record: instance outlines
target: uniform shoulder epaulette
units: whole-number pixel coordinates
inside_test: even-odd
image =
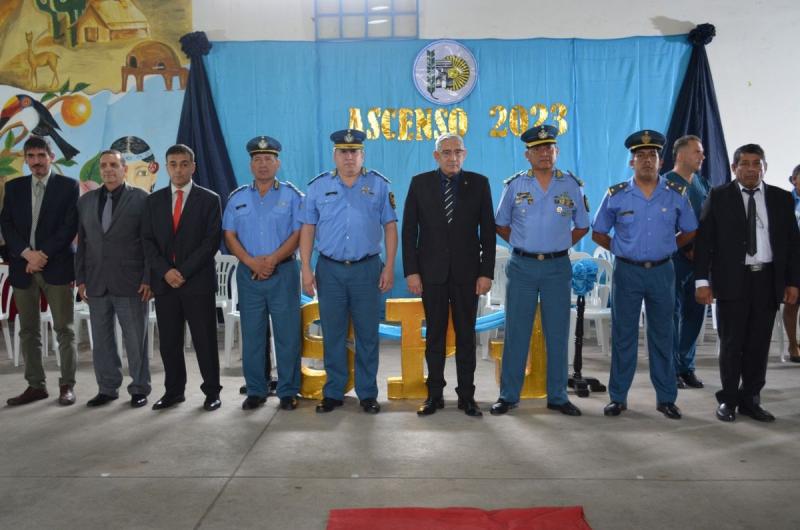
[[[301,198],[305,196],[303,192],[295,185],[292,182],[288,181],[284,181],[283,184],[284,184],[298,194]]]
[[[247,184],[246,184],[239,187],[234,190],[229,194],[228,199],[229,200],[237,193],[249,187],[251,185]]]
[[[504,185],[507,185],[519,177],[527,173],[523,170],[505,179],[503,182]]]
[[[322,177],[332,174],[330,170],[322,173],[311,179],[308,183],[309,185],[311,184]]]
[[[686,193],[687,187],[684,185],[667,179],[666,183],[667,187],[678,193],[679,195],[683,195]]]
[[[570,176],[573,180],[574,179],[578,186],[582,187],[584,186],[584,182],[571,172],[567,170],[566,174]]]
[[[365,167],[365,171],[369,173],[372,173],[379,177],[389,184],[391,184],[391,180],[387,177],[383,175],[379,172],[373,169],[366,170],[366,168]]]
[[[609,196],[612,196],[621,191],[625,189],[628,185],[628,181],[624,181],[624,182],[619,183],[612,186],[608,188],[608,192]]]

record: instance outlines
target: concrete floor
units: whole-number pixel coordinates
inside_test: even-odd
[[[16,408],[0,407],[0,528],[226,528],[325,529],[329,509],[343,507],[418,506],[467,506],[485,508],[583,505],[590,526],[597,529],[640,528],[800,528],[800,511],[792,500],[800,488],[800,465],[795,458],[800,447],[800,365],[780,364],[775,343],[762,404],[777,416],[775,424],[761,424],[744,417],[728,425],[714,419],[714,393],[719,387],[713,337],[709,332],[698,358],[698,375],[708,384],[704,390],[681,390],[678,402],[685,416],[680,422],[667,419],[655,410],[655,399],[642,354],[629,401],[630,410],[617,419],[602,417],[607,394],[571,399],[583,409],[584,417],[572,418],[547,410],[543,400],[527,401],[505,417],[488,416],[488,407],[498,395],[492,362],[478,361],[476,397],[487,413],[482,419],[469,418],[456,409],[452,383],[446,390],[447,407],[433,416],[420,419],[414,412],[418,402],[386,401],[385,377],[399,374],[399,346],[386,343],[382,349],[380,383],[383,412],[375,417],[362,413],[354,397],[347,397],[345,406],[328,415],[314,414],[314,402],[303,401],[295,412],[277,411],[277,400],[271,397],[264,408],[249,412],[240,410],[240,367],[223,370],[223,409],[212,413],[203,412],[197,365],[191,360],[187,402],[159,414],[148,408],[132,410],[124,398],[100,409],[88,409],[84,403],[97,392],[87,344],[81,344],[76,405],[65,409],[55,403],[57,368],[52,356],[47,363],[51,399]],[[3,402],[24,389],[23,367],[15,368],[0,350],[0,397]],[[584,372],[607,382],[609,359],[589,339]],[[158,359],[153,365],[154,401],[163,389],[163,367]],[[455,383],[454,360],[449,359],[448,379]]]

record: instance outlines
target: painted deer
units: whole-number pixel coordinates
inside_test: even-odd
[[[33,48],[33,32],[26,32],[27,50],[27,60],[30,68],[29,81],[34,89],[38,87],[38,81],[37,72],[38,68],[45,66],[49,67],[53,74],[53,78],[49,87],[56,87],[59,81],[57,67],[59,56],[52,52],[48,51],[38,53],[34,53]]]

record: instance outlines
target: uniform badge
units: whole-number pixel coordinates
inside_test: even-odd
[[[344,142],[347,143],[352,143],[354,140],[354,136],[349,132],[348,131],[344,137]]]
[[[565,216],[570,215],[571,211],[574,207],[574,202],[567,192],[565,192],[553,198],[556,205],[556,212],[560,215]]]
[[[650,144],[651,140],[652,139],[650,134],[648,131],[644,131],[642,135],[641,140],[642,144]]]
[[[363,185],[361,189],[361,193],[366,195],[368,194],[372,194],[371,190],[370,189],[367,185]]]
[[[393,192],[389,192],[388,194],[390,205],[393,210],[396,209],[396,204],[395,197]]]
[[[263,137],[259,140],[258,145],[258,147],[261,149],[265,149],[268,147],[268,143],[264,137]]]
[[[541,128],[537,135],[539,139],[547,139],[548,137],[548,133],[546,129],[542,128]]]

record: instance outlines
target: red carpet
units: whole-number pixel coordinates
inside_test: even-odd
[[[471,508],[378,508],[356,509],[335,509],[330,511],[327,530],[563,530],[567,529],[584,530],[592,530],[584,518],[582,506],[566,507],[519,508],[497,510],[483,510]]]

